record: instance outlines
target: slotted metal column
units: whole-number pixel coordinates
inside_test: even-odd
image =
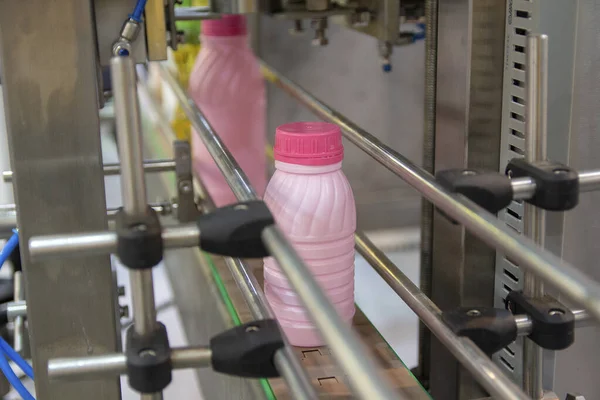
[[[528,124],[537,121],[529,121],[530,108],[528,90],[530,76],[527,39],[529,35],[542,33],[548,36],[548,81],[547,96],[550,100],[547,105],[547,155],[549,159],[569,165],[568,155],[573,92],[573,79],[575,30],[577,25],[576,12],[579,2],[570,2],[535,0],[511,0],[506,7],[506,38],[504,59],[501,140],[499,169],[503,174],[510,159],[528,157],[530,151],[527,144]],[[504,300],[509,291],[524,289],[524,269],[516,258],[498,251],[496,261],[494,307],[504,307]],[[523,353],[526,340],[520,338],[493,356],[499,366],[517,382],[522,383],[526,370],[532,370],[525,366]],[[562,253],[564,217],[563,213],[546,213],[543,236],[544,248],[560,257]],[[525,233],[529,219],[524,201],[514,201],[505,209],[498,213],[498,218],[511,229],[519,233]],[[552,389],[554,380],[554,357],[560,353],[543,350],[542,372],[545,389]],[[549,291],[553,295],[558,295],[557,291]],[[552,290],[549,284],[546,290]]]

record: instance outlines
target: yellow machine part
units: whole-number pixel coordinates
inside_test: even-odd
[[[174,60],[177,66],[179,82],[185,88],[187,88],[189,84],[189,78],[196,58],[200,49],[200,44],[180,44],[174,54]],[[173,119],[171,125],[178,139],[183,140],[190,140],[191,130],[191,125],[180,106],[178,106]]]
[[[182,87],[187,88],[189,84],[189,78],[196,58],[200,50],[200,44],[196,43],[179,44],[177,50],[173,52],[174,60],[177,67],[179,80]],[[182,109],[178,106],[171,124],[174,131],[178,139],[183,140],[190,140],[191,130],[191,126]],[[196,6],[209,6],[209,0],[191,0],[185,5]],[[200,32],[200,22],[198,22],[198,27],[190,30],[192,32]]]

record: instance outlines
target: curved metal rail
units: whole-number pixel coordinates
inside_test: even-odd
[[[278,262],[282,270],[302,301],[310,317],[316,325],[325,341],[332,350],[333,355],[339,366],[348,376],[351,388],[359,397],[366,400],[379,399],[392,399],[400,397],[391,388],[389,384],[379,372],[373,358],[356,334],[341,318],[310,272],[276,226],[264,229],[262,236],[263,241],[270,252]],[[160,69],[162,78],[170,86],[194,128],[212,156],[238,200],[243,201],[254,200],[258,197],[245,174],[193,100],[188,97],[185,91],[164,65]]]
[[[437,183],[433,176],[358,126],[349,119],[267,65],[263,62],[263,69],[266,79],[293,97],[323,119],[340,125],[346,138],[413,187],[435,206],[491,246],[502,252],[522,268],[535,274],[554,287],[575,303],[588,311],[600,322],[600,284],[568,263],[546,250],[541,248],[529,239],[510,231],[506,226],[493,215],[463,196],[451,194]]]

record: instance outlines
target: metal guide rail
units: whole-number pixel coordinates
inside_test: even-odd
[[[509,231],[490,213],[466,198],[449,192],[430,175],[326,105],[296,85],[265,66],[267,78],[306,105],[318,115],[341,126],[347,138],[417,189],[440,210],[528,269],[559,289],[588,312],[596,320],[600,319],[600,286],[557,257]],[[378,373],[372,359],[351,331],[342,322],[297,255],[275,226],[267,226],[261,233],[261,241],[268,253],[277,259],[331,348],[340,366],[350,378],[351,386],[359,398],[398,398]],[[473,374],[492,395],[508,399],[524,399],[528,398],[514,383],[510,382],[482,351],[469,339],[459,336],[443,321],[438,308],[389,262],[387,258],[361,234],[357,234],[357,249],[419,316],[432,331]],[[164,66],[161,71],[164,80],[170,85],[188,117],[206,145],[238,199],[247,202],[255,201],[257,197],[247,178],[200,111]],[[100,253],[119,251],[119,233],[99,232],[90,234],[31,238],[29,245],[32,257],[63,256],[73,252],[87,252]],[[145,335],[155,327],[151,278],[137,271],[132,271],[132,282],[136,281],[134,288],[134,329],[140,335]],[[122,146],[122,160],[123,182],[137,181],[137,189],[125,195],[126,210],[147,208],[146,198],[138,195],[143,188],[143,168],[141,156],[133,155],[131,149],[140,146],[139,139],[131,139],[131,144]],[[231,258],[228,263],[249,304],[254,304],[253,316],[263,318],[272,315],[254,278],[241,261]],[[194,224],[163,229],[160,234],[164,248],[204,245],[205,231]],[[289,385],[305,395],[298,398],[312,398],[305,380],[294,383],[292,376],[302,376],[301,368],[285,376]],[[50,369],[55,376],[62,376],[61,367],[73,362],[88,363],[94,360],[87,359],[50,361]],[[100,362],[96,369],[115,374],[122,372],[121,365],[109,368]],[[285,352],[279,351],[275,357],[276,367],[279,372],[287,370],[279,360],[286,358]],[[121,68],[124,75],[128,75],[126,61],[114,60],[113,73]],[[519,327],[521,334],[529,334],[524,318],[514,318],[513,322]],[[122,90],[134,92],[135,83],[122,84]],[[139,131],[139,127],[125,126],[120,131]],[[123,124],[132,124],[131,120],[117,115]],[[206,366],[205,359],[195,365]],[[118,354],[110,361],[116,363]]]
[[[460,191],[451,190],[429,174],[352,122],[344,116],[262,62],[263,72],[267,80],[283,90],[322,118],[341,126],[346,138],[419,191],[423,196],[448,217],[464,226],[491,246],[504,253],[518,264],[558,289],[570,299],[585,309],[571,311],[558,304],[562,308],[549,310],[550,317],[561,320],[561,315],[574,315],[570,320],[558,321],[563,330],[563,338],[573,334],[574,322],[587,321],[587,311],[596,321],[600,320],[600,285],[572,266],[527,239],[512,232],[488,211],[465,196],[459,196]],[[459,329],[451,329],[451,325],[428,298],[400,273],[389,267],[390,263],[378,249],[370,247],[367,239],[357,234],[357,249],[419,316],[420,318],[490,393],[501,398],[529,398],[502,373],[477,346],[482,346],[460,336],[467,336]],[[532,179],[523,174],[512,180],[505,176],[501,177],[510,196],[509,200],[528,199],[535,205],[539,207],[534,201],[556,188],[552,179],[541,179],[542,171],[546,174],[564,175],[565,165],[534,165],[534,168],[524,167],[538,176]],[[596,170],[579,174],[569,170],[571,186],[566,200],[561,198],[561,205],[566,204],[581,191],[596,190],[600,182],[599,174]],[[512,340],[518,335],[531,335],[523,318],[510,317],[507,322]],[[537,315],[534,327],[548,322]],[[530,300],[525,299],[521,306],[527,307]],[[479,310],[473,310],[473,317],[479,316]],[[460,171],[464,175],[471,175],[471,171]],[[539,311],[535,306],[529,308],[532,312]],[[572,182],[581,183],[581,189]]]
[[[493,215],[467,198],[452,193],[445,188],[431,175],[394,150],[384,144],[371,134],[359,127],[347,118],[294,83],[263,63],[265,74],[268,80],[282,89],[324,119],[340,125],[346,138],[416,189],[438,209],[476,235],[486,243],[507,255],[525,269],[534,273],[549,284],[560,290],[563,295],[590,312],[593,317],[600,321],[600,285],[592,279],[565,261],[538,246],[530,240],[511,231]]]
[[[269,379],[271,386],[278,399],[298,398],[315,399],[325,396],[333,398],[344,398],[352,394],[344,383],[346,379],[334,365],[330,350],[325,346],[317,348],[293,348],[286,342],[286,347],[276,353],[274,361],[280,371],[289,371],[292,378],[286,376],[283,384],[280,379]],[[212,257],[215,267],[225,276],[228,272],[233,279],[224,279],[225,286],[235,308],[243,322],[273,317],[273,313],[262,290],[262,262],[245,261],[238,258],[222,257]],[[430,397],[403,363],[399,363],[396,355],[359,309],[352,324],[362,338],[377,355],[378,367],[392,379],[392,386],[398,393],[412,399],[429,399]],[[215,209],[215,205],[201,180],[194,178],[194,185],[201,198],[199,205],[204,212],[210,212]],[[139,81],[138,90],[145,99],[150,113],[160,113],[143,82]],[[171,142],[177,138],[169,126],[156,121],[156,128],[165,136],[166,142]]]
[[[331,348],[340,367],[349,377],[351,387],[360,399],[389,399],[398,398],[386,380],[380,375],[373,359],[355,334],[341,319],[306,267],[275,225],[269,211],[258,198],[245,175],[205,118],[168,73],[166,79],[174,88],[186,111],[236,196],[243,203],[219,209],[198,219],[196,226],[190,224],[163,230],[155,214],[147,205],[141,145],[141,127],[134,64],[130,57],[114,57],[111,63],[120,157],[124,207],[117,219],[116,233],[100,232],[85,234],[30,238],[29,247],[32,258],[91,252],[98,253],[116,252],[123,264],[129,268],[132,291],[134,324],[127,334],[126,357],[127,373],[131,387],[146,395],[157,395],[171,382],[171,370],[176,364],[164,326],[156,321],[151,268],[161,260],[163,247],[198,246],[208,252],[234,257],[274,257],[299,295],[326,342]],[[216,371],[249,377],[272,377],[281,373],[273,363],[277,351],[286,345],[274,320],[268,319],[237,327],[213,337],[210,344],[212,368]],[[61,367],[84,362],[90,368],[116,374],[123,373],[122,365],[114,361],[120,355],[113,355],[108,366],[105,358],[87,357],[60,361],[58,365],[50,359],[49,369],[55,377],[61,375]],[[207,366],[203,357],[195,366]],[[236,352],[226,351],[235,343]],[[70,368],[74,375],[79,370]]]
[[[174,160],[153,160],[144,162],[144,171],[147,173],[155,173],[171,171],[175,171],[176,164]],[[103,167],[105,175],[109,176],[114,175],[121,175],[121,166],[118,164],[105,164]],[[8,183],[12,182],[13,178],[13,171],[3,171],[2,175],[4,182]]]
[[[270,227],[263,230],[262,235],[263,241],[269,252],[278,262],[282,270],[306,307],[309,315],[320,331],[325,341],[330,347],[341,369],[348,375],[352,389],[359,398],[397,398],[388,383],[378,374],[374,361],[356,335],[340,318],[334,308],[298,256],[277,228]],[[172,89],[187,116],[212,156],[238,200],[244,201],[257,199],[256,193],[250,184],[248,179],[192,99],[187,96],[184,90],[165,66],[159,69],[164,80]]]
[[[293,348],[286,342],[286,347],[277,353],[274,360],[280,370],[291,370],[294,379],[286,378],[286,386],[271,378],[270,383],[278,399],[299,398],[315,399],[323,396],[334,397],[344,397],[350,395],[344,384],[345,378],[332,367],[332,357],[327,347],[313,348]],[[259,281],[262,276],[262,262],[253,264],[239,259],[218,257],[214,259],[217,268],[222,268],[224,263],[234,282],[225,282],[228,292],[233,293],[232,300],[243,322],[270,317],[274,315],[267,301]],[[403,364],[398,365],[395,355],[381,337],[369,323],[365,323],[366,319],[359,308],[352,324],[362,337],[378,355],[378,364],[383,371],[394,378],[392,383],[394,389],[412,399],[429,399],[429,396]],[[214,210],[215,206],[203,183],[199,179],[194,181],[202,195],[202,207],[206,213]],[[319,382],[317,394],[310,381]],[[171,140],[175,137],[169,134]]]
[[[252,319],[259,320],[273,318],[274,315],[256,278],[247,262],[239,258],[224,257],[222,258],[234,280],[239,291],[249,309]],[[294,399],[310,400],[318,397],[310,379],[284,336],[285,347],[275,352],[274,363],[284,379]],[[150,94],[145,82],[141,78],[138,84],[138,91],[140,95],[140,100],[144,102],[149,114],[161,115],[159,108]],[[214,211],[216,207],[210,195],[201,182],[194,177],[193,182],[194,188],[201,196],[202,200],[199,206],[206,213]],[[155,127],[166,139],[168,143],[174,142],[177,138],[170,125],[164,123],[162,119],[157,118]]]

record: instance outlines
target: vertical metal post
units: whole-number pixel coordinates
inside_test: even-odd
[[[141,125],[137,92],[137,79],[133,60],[128,57],[116,57],[111,60],[111,70],[115,108],[119,154],[121,166],[121,181],[124,212],[131,216],[145,215],[147,209],[146,187],[144,176],[141,129]],[[145,270],[130,271],[134,328],[139,335],[147,335],[155,329],[156,321],[152,269]]]
[[[134,61],[129,57],[116,57],[111,60],[111,75],[112,79],[120,163],[121,163],[121,182],[124,212],[131,216],[141,216],[145,214],[148,208],[144,175],[141,126],[137,89],[137,78]],[[131,287],[134,328],[136,333],[142,336],[151,334],[156,328],[156,315],[152,269],[129,271]],[[141,400],[162,400],[162,393],[141,394]]]
[[[438,0],[427,0],[425,5],[426,25],[425,50],[426,54],[425,65],[425,94],[424,117],[423,153],[422,168],[431,174],[435,174],[435,146],[437,78],[437,64],[438,42],[437,34],[438,28]],[[433,232],[433,216],[434,212],[433,205],[425,199],[421,199],[421,253],[420,268],[420,288],[427,297],[431,297],[432,275]],[[431,336],[429,329],[419,320],[419,346],[417,375],[423,384],[427,384],[429,380]]]
[[[526,159],[531,162],[540,161],[547,159],[547,83],[548,49],[548,37],[544,35],[530,35],[527,40],[527,63],[526,67],[527,75],[526,124]],[[534,399],[541,399],[543,395],[543,349],[527,338],[524,342],[524,354],[523,383],[526,393]],[[546,217],[545,211],[529,204],[525,204],[524,233],[542,247],[545,247]],[[543,282],[532,274],[524,273],[524,293],[529,296],[541,298],[544,294]]]

